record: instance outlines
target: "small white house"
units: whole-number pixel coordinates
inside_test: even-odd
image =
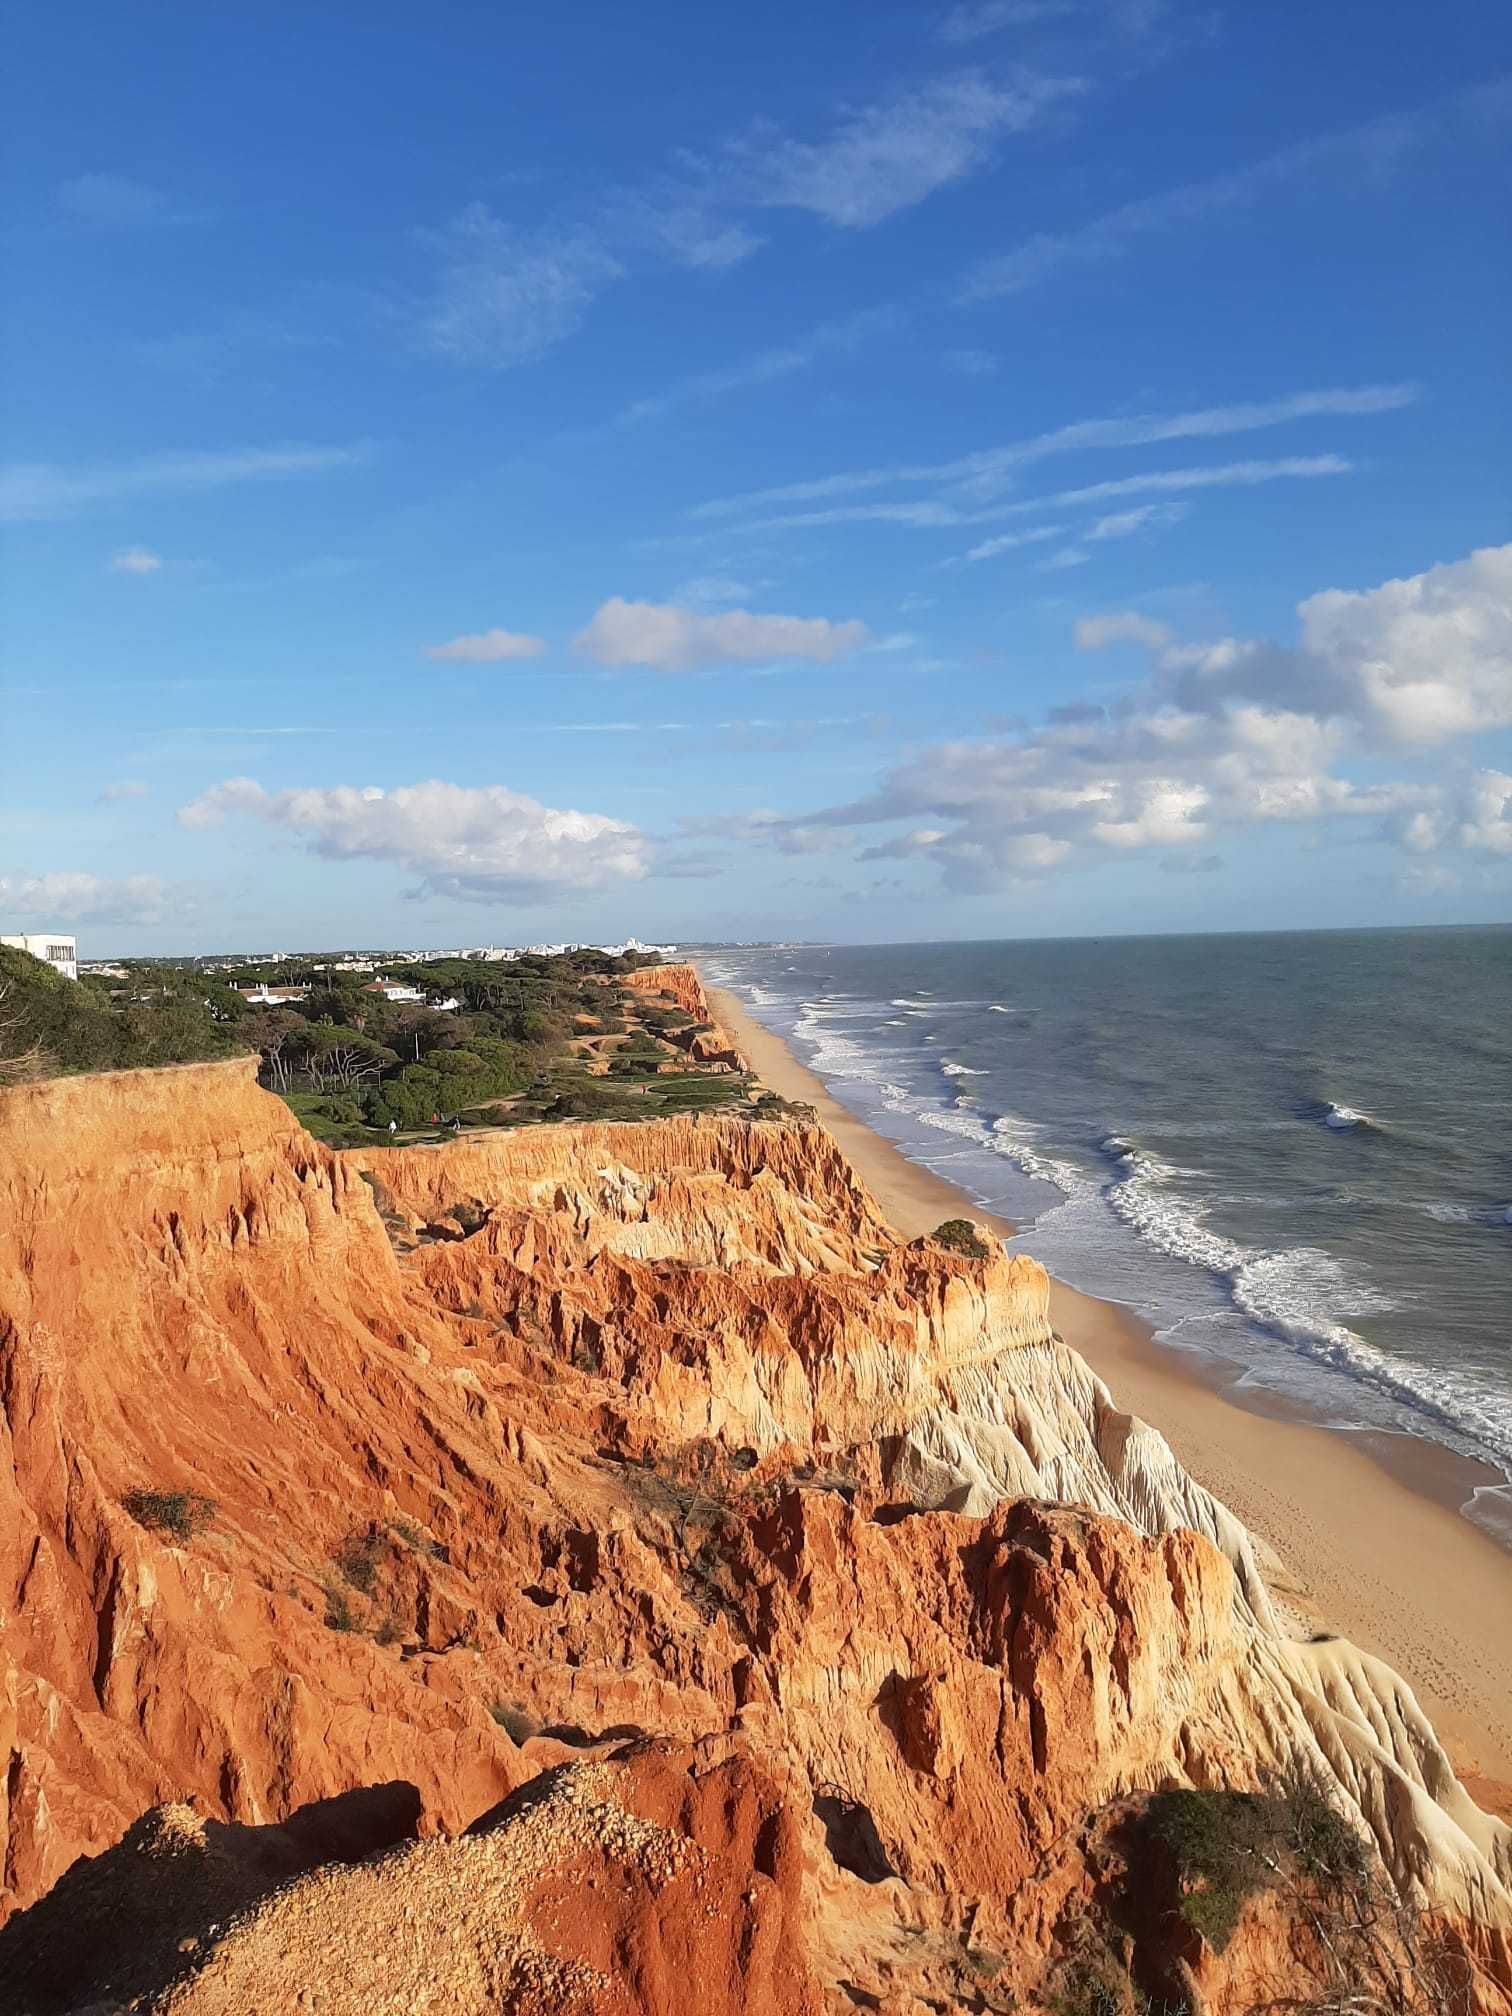
[[[38,934],[5,935],[0,938],[0,944],[24,951],[52,966],[66,978],[78,980],[77,946],[75,938],[55,931]]]
[[[250,1005],[261,1006],[278,1005],[307,998],[309,988],[297,985],[283,986],[260,983],[254,986],[244,986],[237,990]]]
[[[364,991],[380,994],[388,1002],[397,1004],[422,1002],[424,998],[422,990],[406,984],[380,978],[372,982]]]

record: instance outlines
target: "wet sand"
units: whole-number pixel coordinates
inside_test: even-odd
[[[1273,1592],[1305,1627],[1325,1624],[1389,1663],[1409,1682],[1480,1802],[1512,1818],[1512,1566],[1512,1555],[1459,1513],[1477,1485],[1497,1481],[1495,1473],[1420,1438],[1386,1433],[1357,1434],[1325,1428],[1268,1402],[1241,1405],[1232,1388],[1239,1370],[1165,1348],[1132,1311],[1055,1282],[1051,1307],[1056,1329],[1106,1380],[1119,1403],[1159,1429],[1187,1469],[1235,1511],[1261,1543]],[[969,1196],[908,1158],[844,1107],[775,1035],[726,990],[708,988],[711,1005],[772,1091],[813,1105],[899,1231],[913,1237],[953,1215],[996,1223]]]

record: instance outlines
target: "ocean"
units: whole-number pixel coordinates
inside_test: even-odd
[[[1342,1430],[1391,1428],[1430,1437],[1512,1475],[1512,929],[1502,927],[917,945],[726,948],[698,956],[708,978],[733,990],[857,1116],[1021,1230],[1009,1249],[1031,1252],[1070,1285],[1132,1306],[1168,1344],[1240,1367],[1239,1384],[1267,1391]],[[1478,1490],[1466,1513],[1512,1543],[1512,1484]]]

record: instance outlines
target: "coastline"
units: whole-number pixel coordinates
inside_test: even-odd
[[[1276,1408],[1244,1405],[1225,1387],[1224,1372],[1162,1346],[1134,1312],[1052,1280],[1051,1313],[1056,1329],[1108,1384],[1118,1403],[1158,1427],[1183,1465],[1243,1520],[1260,1545],[1267,1582],[1301,1627],[1335,1629],[1402,1673],[1437,1728],[1470,1792],[1487,1808],[1512,1818],[1512,1557],[1459,1511],[1480,1478],[1477,1466],[1418,1437],[1337,1431]],[[967,1215],[1008,1235],[1014,1230],[943,1178],[913,1162],[847,1109],[809,1068],[728,989],[705,986],[713,1009],[770,1090],[813,1106],[900,1233],[916,1237],[949,1216]]]

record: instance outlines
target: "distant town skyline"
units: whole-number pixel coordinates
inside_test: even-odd
[[[183,954],[215,942],[385,945],[640,934],[655,942],[805,938],[856,942],[1497,921],[1512,915],[1512,409],[1507,394],[1512,26],[1504,10],[1282,4],[1246,12],[1172,0],[725,11],[663,3],[632,11],[212,15],[172,0],[150,17],[35,9],[14,30],[4,237],[12,290],[4,356],[1,932],[71,932],[100,955]]]

